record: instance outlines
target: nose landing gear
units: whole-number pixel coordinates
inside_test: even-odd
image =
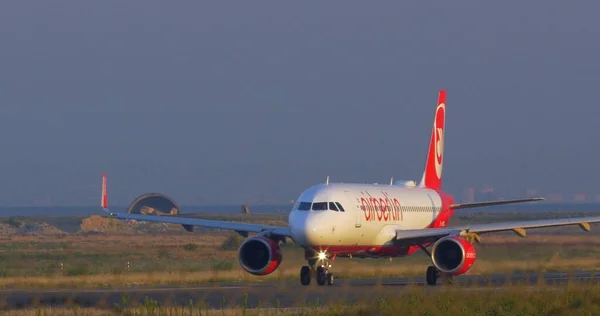
[[[333,274],[329,272],[327,268],[324,266],[318,266],[316,270],[317,284],[321,286],[326,284],[329,285],[333,285]]]
[[[323,252],[319,252],[316,257],[314,252],[306,251],[305,253],[305,257],[308,262],[309,266],[303,266],[300,271],[300,280],[302,285],[305,286],[310,285],[312,276],[315,275],[318,286],[329,285],[333,285],[334,279],[334,275],[328,270],[331,268],[331,264],[332,260]]]

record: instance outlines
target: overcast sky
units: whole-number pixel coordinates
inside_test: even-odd
[[[404,1],[223,2],[146,0],[142,1],[7,1],[0,3],[0,205],[98,205],[102,172],[108,172],[111,203],[124,205],[146,191],[162,191],[182,204],[282,203],[295,198],[307,187],[331,177],[332,181],[387,182],[389,178],[418,180],[422,174],[438,90],[447,89],[447,121],[443,188],[460,197],[466,187],[489,185],[515,196],[530,187],[546,193],[600,192],[596,164],[600,156],[598,91],[600,87],[599,1],[434,1],[430,2]]]

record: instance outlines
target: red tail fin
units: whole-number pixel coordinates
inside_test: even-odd
[[[427,157],[424,174],[420,184],[420,186],[436,190],[440,190],[442,186],[442,174],[444,145],[445,124],[446,104],[446,90],[440,90],[439,94],[433,127]]]
[[[107,178],[106,174],[103,174],[102,183],[102,190],[101,203],[101,207],[105,209],[108,208],[107,188]]]

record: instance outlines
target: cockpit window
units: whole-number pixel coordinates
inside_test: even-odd
[[[321,211],[326,210],[328,209],[327,202],[317,202],[312,204],[312,210],[317,211]]]
[[[298,210],[303,211],[309,211],[311,208],[311,202],[300,202],[299,207],[298,205]]]
[[[343,208],[339,202],[302,202],[298,201],[297,203],[297,207],[293,208],[299,211],[311,211],[309,210],[318,211],[324,211],[328,210],[345,212],[344,208]]]
[[[339,211],[337,207],[334,202],[329,202],[329,210],[338,211]]]

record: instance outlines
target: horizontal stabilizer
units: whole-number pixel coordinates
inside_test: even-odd
[[[490,206],[509,204],[520,203],[530,202],[544,200],[544,198],[527,198],[527,199],[505,200],[492,201],[482,202],[471,203],[455,204],[453,204],[449,207],[454,210],[459,209],[470,208]]]

